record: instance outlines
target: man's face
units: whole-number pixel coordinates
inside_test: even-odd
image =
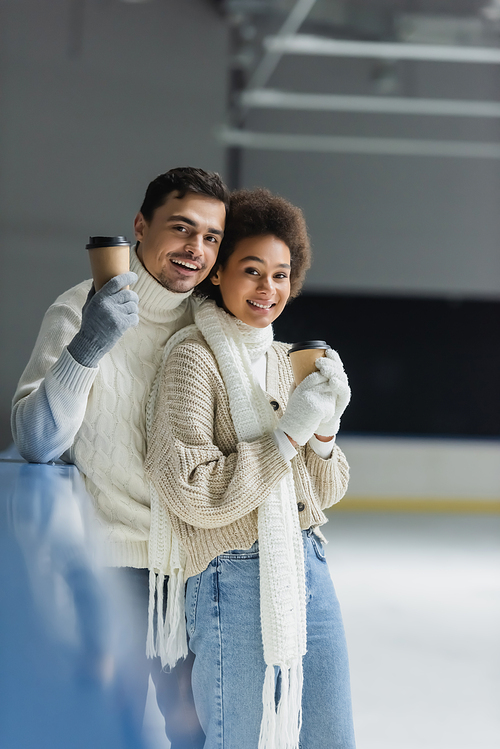
[[[223,233],[225,222],[225,205],[217,199],[189,192],[182,198],[177,197],[178,191],[168,195],[165,203],[156,209],[149,223],[140,212],[134,221],[135,237],[140,243],[138,250],[138,256],[145,268],[162,286],[171,291],[180,293],[190,291],[208,275],[216,260]]]

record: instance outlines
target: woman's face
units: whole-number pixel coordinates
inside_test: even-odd
[[[289,248],[284,242],[272,235],[246,238],[237,243],[235,249],[228,259],[225,266],[220,268],[212,278],[212,282],[220,287],[224,308],[241,321],[253,327],[263,328],[270,324],[281,314],[290,294],[290,283],[291,261]]]

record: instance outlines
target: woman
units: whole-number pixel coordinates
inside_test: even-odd
[[[146,467],[162,506],[185,554],[186,612],[190,649],[194,652],[193,689],[199,718],[206,734],[206,749],[308,748],[350,749],[354,748],[347,655],[340,612],[323,551],[319,526],[327,521],[322,510],[340,500],[347,489],[348,465],[334,438],[351,393],[340,360],[334,351],[316,362],[318,369],[289,394],[294,382],[285,344],[273,342],[272,325],[290,299],[299,293],[310,258],[310,247],[302,211],[264,189],[234,192],[216,267],[200,292],[208,297],[195,312],[195,325],[183,330],[171,344],[159,377],[154,420],[149,437]]]

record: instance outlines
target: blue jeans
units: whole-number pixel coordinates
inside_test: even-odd
[[[260,622],[259,561],[258,541],[248,550],[234,550],[216,557],[202,573],[190,578],[187,583],[186,612],[190,647],[195,655],[192,677],[192,684],[197,713],[206,736],[205,749],[257,749],[262,712],[262,690],[265,670]],[[348,659],[341,613],[321,543],[311,530],[303,531],[305,557],[307,604],[307,652],[303,659],[304,679],[302,707],[304,714],[299,744],[302,749],[355,749],[352,717]]]

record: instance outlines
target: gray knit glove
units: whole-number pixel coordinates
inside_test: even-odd
[[[314,372],[306,377],[296,388],[290,396],[286,410],[279,423],[279,428],[300,445],[304,445],[317,431],[320,421],[334,417],[336,397],[333,393],[327,378],[319,372]]]
[[[322,375],[328,379],[328,383],[335,397],[335,410],[333,415],[330,419],[324,418],[315,433],[321,436],[333,436],[338,433],[340,426],[340,419],[350,401],[351,392],[341,359],[336,351],[332,349],[327,349],[325,357],[318,358],[315,363]]]
[[[139,321],[138,312],[138,306],[139,296],[133,291],[122,287],[135,283],[139,277],[133,272],[128,272],[117,276],[109,281],[96,293],[93,285],[82,310],[82,319],[80,331],[76,334],[67,347],[70,354],[77,362],[86,367],[96,367],[102,356],[110,350],[124,333],[129,328],[137,325]]]

